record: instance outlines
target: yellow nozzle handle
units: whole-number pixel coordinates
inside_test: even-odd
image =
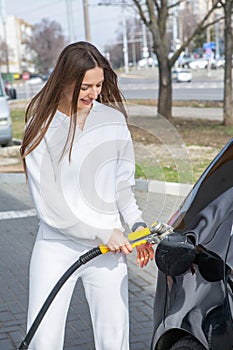
[[[133,248],[147,242],[146,238],[145,240],[144,238],[150,234],[150,229],[147,227],[142,229],[128,234],[128,239],[131,244]],[[99,248],[102,254],[105,254],[109,252],[110,250],[108,247],[100,243]],[[154,226],[158,223],[156,222],[155,222],[151,225],[152,227]],[[136,240],[137,240],[137,242],[133,242]]]
[[[150,228],[146,227],[147,228],[144,228],[140,230],[133,232],[129,233],[128,237],[129,241],[133,241],[137,240],[141,238],[143,238],[149,235],[151,231],[150,232]],[[150,226],[153,227],[157,225],[157,222],[155,222]]]
[[[134,241],[147,236],[150,234],[150,230],[147,226],[146,228],[144,228],[140,230],[133,232],[129,233],[128,236],[128,240],[133,242]]]
[[[102,244],[101,245],[100,243],[99,248],[102,254],[106,254],[106,253],[110,252],[110,249],[106,246]]]
[[[99,248],[102,254],[106,254],[106,253],[110,252],[110,249],[106,246],[102,244],[101,245],[100,243]],[[131,244],[134,249],[137,246],[139,246],[147,242],[147,240],[146,239],[142,239],[142,240],[135,242]]]
[[[135,242],[131,244],[134,249],[136,246],[139,246],[148,242],[147,241],[146,239],[143,239],[137,242]]]

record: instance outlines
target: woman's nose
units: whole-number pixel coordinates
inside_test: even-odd
[[[99,93],[99,89],[94,87],[92,88],[91,89],[89,95],[91,98],[96,99],[97,98]]]

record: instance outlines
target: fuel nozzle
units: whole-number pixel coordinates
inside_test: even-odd
[[[173,232],[173,227],[169,225],[162,222],[156,222],[152,224],[149,229],[150,231],[150,233],[147,238],[147,242],[149,243],[158,245],[163,238]]]
[[[130,241],[134,246],[142,244],[143,242],[147,242],[153,244],[157,244],[167,235],[173,232],[173,227],[164,223],[158,222],[154,222],[151,226],[135,232],[130,233],[128,236],[129,241]]]
[[[167,235],[173,232],[173,227],[169,225],[162,222],[156,222],[152,224],[150,228],[151,233],[157,234],[158,236],[162,238],[165,235]]]

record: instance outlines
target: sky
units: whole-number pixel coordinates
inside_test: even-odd
[[[42,0],[38,1],[26,0],[5,0],[6,15],[9,16],[13,15],[22,19],[31,24],[39,23],[44,18],[57,21],[62,25],[63,32],[65,36],[69,37],[68,23],[66,5],[66,0]],[[102,50],[106,44],[112,44],[116,39],[116,30],[120,31],[121,15],[121,6],[99,6],[98,4],[102,0],[89,0],[89,12],[91,39],[92,43]],[[72,0],[72,5],[75,39],[76,41],[85,40],[85,33],[83,9],[83,0]],[[119,1],[115,1],[116,4]]]

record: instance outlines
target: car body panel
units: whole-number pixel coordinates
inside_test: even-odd
[[[186,69],[187,70],[182,69],[178,69],[174,71],[173,70],[172,75],[173,79],[178,82],[191,82],[192,80],[192,75],[191,71]]]
[[[199,59],[196,59],[191,62],[189,62],[189,68],[194,69],[194,70],[197,69],[206,69],[208,65],[208,60],[203,58]]]
[[[12,123],[11,119],[9,105],[8,107],[7,97],[1,76],[0,78],[0,145],[7,145],[11,143],[12,139]]]
[[[168,350],[175,341],[184,335],[193,335],[206,349],[217,350],[221,349],[228,350],[233,349],[233,294],[232,285],[233,277],[231,272],[228,279],[212,282],[208,281],[203,276],[198,265],[194,264],[190,269],[180,276],[168,276],[159,270],[156,291],[154,311],[154,332],[151,349]],[[233,232],[232,228],[233,218],[233,141],[232,138],[212,162],[197,182],[178,210],[169,222],[175,229],[176,234],[187,235],[193,239],[196,245],[216,254],[233,270]]]

